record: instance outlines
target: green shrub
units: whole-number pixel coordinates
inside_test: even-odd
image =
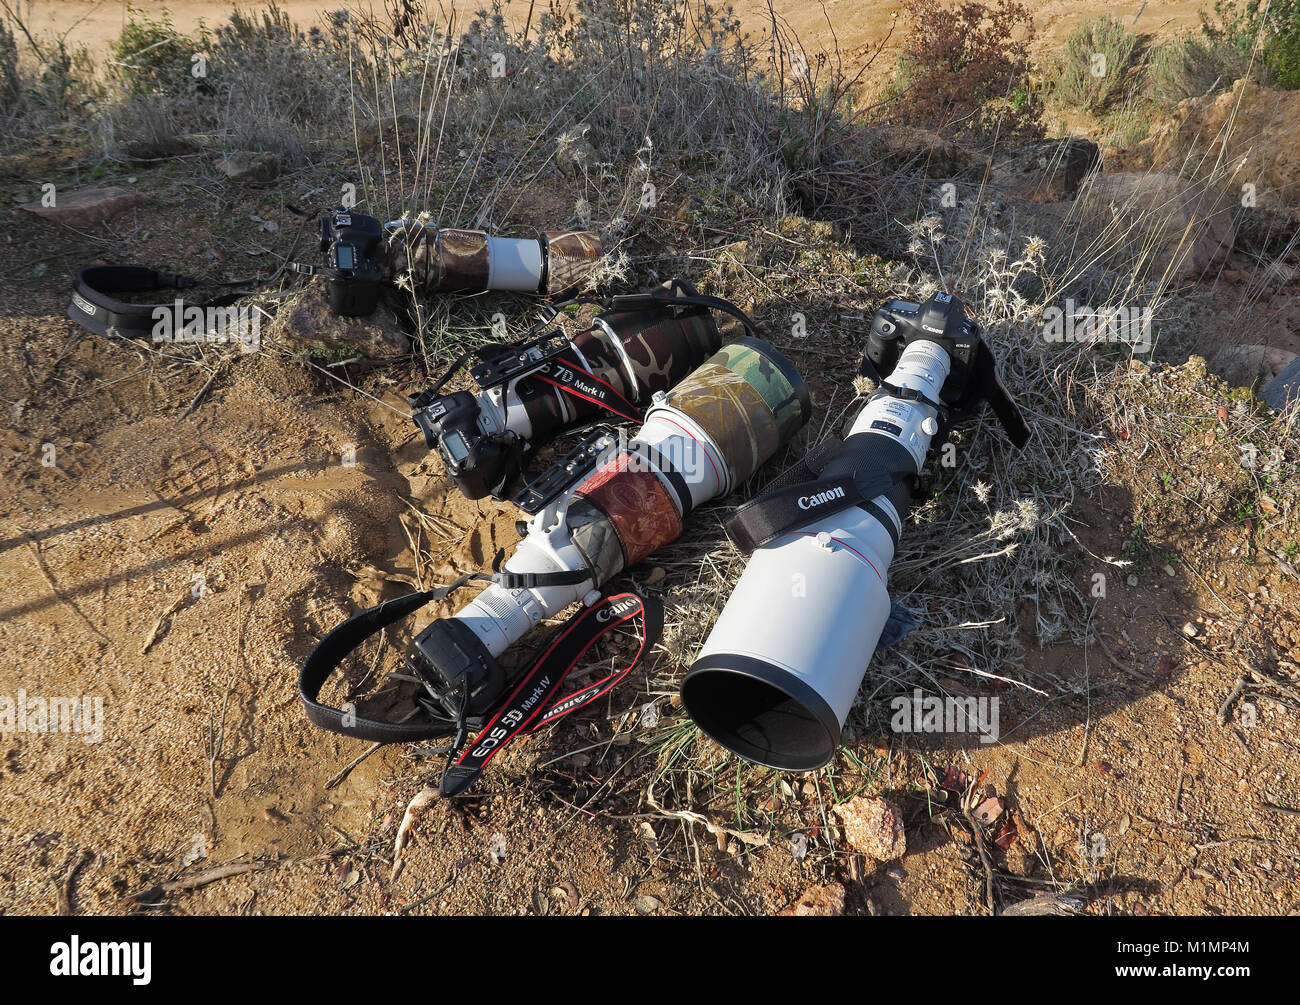
[[[143,95],[157,94],[174,95],[191,92],[200,81],[194,76],[195,56],[202,53],[208,42],[208,33],[201,25],[195,34],[188,37],[177,32],[165,10],[155,17],[136,8],[128,8],[128,19],[117,39],[110,44],[110,75],[128,94]]]
[[[1063,56],[1049,66],[1046,76],[1052,92],[1063,102],[1093,113],[1104,112],[1127,94],[1140,53],[1140,37],[1108,14],[1077,27],[1066,39]]]
[[[1215,46],[1224,46],[1235,54],[1239,65],[1252,67],[1265,84],[1287,89],[1300,89],[1300,0],[1216,0],[1213,21],[1202,12],[1202,32],[1206,39]]]
[[[1146,93],[1155,100],[1168,103],[1176,103],[1188,98],[1201,96],[1215,89],[1227,87],[1240,75],[1240,61],[1236,52],[1221,45],[1215,45],[1208,39],[1191,34],[1183,34],[1152,46],[1148,51],[1145,65]]]

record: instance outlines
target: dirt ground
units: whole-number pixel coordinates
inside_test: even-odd
[[[153,198],[111,228],[79,235],[16,212],[8,213],[6,283],[0,284],[0,652],[0,694],[102,698],[102,736],[27,731],[0,736],[0,912],[43,913],[778,913],[827,883],[843,887],[847,913],[982,914],[986,875],[969,826],[935,799],[937,780],[963,773],[1016,808],[1016,840],[993,860],[1000,903],[1063,892],[1090,914],[1288,914],[1300,909],[1300,754],[1294,721],[1300,704],[1300,576],[1258,545],[1264,516],[1240,517],[1231,498],[1185,499],[1160,480],[1136,422],[1106,492],[1077,510],[1079,589],[1104,571],[1110,595],[1092,625],[1104,646],[1029,648],[1015,676],[1051,695],[1001,684],[1001,742],[960,748],[882,732],[851,741],[828,776],[749,774],[742,785],[740,771],[694,735],[671,701],[681,666],[659,651],[606,701],[497,757],[474,798],[431,802],[419,814],[397,868],[393,848],[407,806],[438,777],[441,761],[389,746],[358,762],[367,745],[319,731],[305,722],[294,687],[298,667],[320,636],[359,607],[481,567],[517,536],[509,507],[461,500],[406,418],[282,354],[175,353],[85,334],[63,316],[73,267],[100,255],[162,263],[223,255],[195,208],[151,177]],[[908,851],[900,861],[877,865],[846,846],[830,810],[857,792],[888,795],[904,813]],[[335,701],[396,669],[414,632],[456,606],[448,601],[398,627],[332,696]],[[664,765],[677,757],[736,780],[694,800],[672,788]],[[634,574],[672,608],[696,578],[688,564],[667,560]],[[407,370],[341,368],[400,410]],[[815,347],[790,350],[823,406],[836,377]],[[870,8],[870,20],[836,16],[841,46],[874,39],[895,4]],[[1093,8],[1053,2],[1038,17],[1055,34]],[[1186,467],[1222,463],[1228,439],[1208,435]],[[1193,4],[1149,4],[1143,21],[1194,20]],[[394,719],[412,707],[401,685],[372,708]],[[1292,348],[1300,332],[1292,311],[1265,338]],[[1121,573],[1094,557],[1125,554],[1137,564]],[[975,691],[955,670],[943,682],[955,695]],[[725,510],[710,506],[695,517],[715,530]],[[1233,310],[1231,282],[1216,287],[1220,310]],[[170,3],[178,22],[207,5]],[[1032,636],[1032,598],[1024,598],[1025,637]],[[1215,424],[1216,399],[1195,420]],[[1294,531],[1294,501],[1280,508]]]

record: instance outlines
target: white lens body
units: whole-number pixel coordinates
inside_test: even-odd
[[[639,456],[662,457],[667,467],[681,475],[689,489],[691,509],[728,493],[731,487],[730,469],[718,445],[690,416],[666,403],[657,400],[647,412],[645,424],[630,444],[629,450]],[[673,495],[671,482],[659,466],[651,465]]]
[[[853,506],[813,521],[755,550],[684,682],[681,694],[687,710],[704,731],[725,747],[753,761],[790,770],[812,770],[829,762],[890,612],[887,578],[895,543],[884,523],[861,506]],[[849,433],[888,434],[909,450],[918,474],[928,451],[938,412],[926,403],[881,395],[866,404]],[[937,343],[919,340],[906,348],[888,382],[936,401],[949,372],[949,357]],[[900,514],[883,494],[872,501],[896,534],[902,533]]]
[[[625,447],[635,463],[646,465],[667,486],[669,496],[676,502],[675,489],[659,465],[660,457],[682,475],[690,495],[692,508],[727,491],[731,474],[717,445],[689,417],[669,405],[652,407],[644,427]],[[510,589],[492,583],[454,616],[472,629],[494,657],[500,655],[536,625],[574,603],[596,595],[594,577],[579,584]],[[514,573],[542,573],[576,570],[587,567],[582,554],[570,539],[566,522],[568,496],[537,514],[530,522],[527,534],[503,568]]]
[[[523,291],[535,293],[540,289],[543,276],[543,254],[540,242],[536,239],[517,239],[488,237],[489,259],[488,289],[503,291]]]
[[[508,589],[492,583],[454,616],[472,629],[493,656],[498,657],[536,625],[585,597],[595,589],[594,581],[590,579],[578,584],[514,589]],[[548,508],[534,518],[528,533],[503,568],[510,573],[544,573],[582,569],[585,565],[583,557],[570,540],[564,521],[564,509],[558,512]],[[558,514],[558,522],[543,526],[542,519],[553,521]]]

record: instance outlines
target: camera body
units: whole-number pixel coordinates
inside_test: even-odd
[[[894,371],[903,350],[917,340],[932,341],[941,346],[951,362],[951,372],[939,396],[945,405],[955,406],[960,403],[970,382],[980,341],[980,326],[966,316],[962,302],[951,294],[938,293],[923,304],[892,299],[878,309],[873,317],[864,357],[864,371],[868,362],[877,373],[865,373],[878,382]]]
[[[384,272],[376,258],[384,237],[384,230],[380,221],[374,217],[353,213],[339,206],[320,219],[320,249],[326,258],[327,296],[331,311],[343,317],[359,317],[371,315],[377,307]]]
[[[499,492],[520,474],[522,445],[518,443],[516,434],[506,428],[502,411],[488,395],[481,398],[465,389],[443,394],[425,394],[412,396],[413,419],[423,434],[427,447],[438,450],[447,473],[467,498],[476,499]]]

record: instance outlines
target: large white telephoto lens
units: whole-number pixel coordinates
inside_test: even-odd
[[[919,474],[939,424],[935,406],[952,364],[946,351],[934,341],[917,340],[905,347],[887,383],[862,409],[837,455],[824,467],[818,480],[831,486],[790,496],[790,505],[807,513],[808,521],[757,548],[681,687],[682,703],[699,727],[716,742],[750,761],[799,772],[819,768],[831,759],[890,610],[886,579],[908,505],[910,486],[902,477],[869,501],[817,516],[846,495],[834,480],[878,473],[882,467],[901,476]]]
[[[565,497],[562,504],[540,511],[528,526],[528,533],[503,568],[508,573],[538,575],[540,586],[508,589],[493,583],[455,615],[455,627],[436,621],[430,631],[457,633],[457,645],[498,657],[534,626],[581,599],[680,535],[684,519],[695,507],[727,493],[746,480],[806,423],[812,411],[807,387],[791,363],[779,351],[761,339],[747,337],[723,347],[672,390],[656,397],[642,428]],[[554,585],[556,574],[575,573],[571,582]]]

